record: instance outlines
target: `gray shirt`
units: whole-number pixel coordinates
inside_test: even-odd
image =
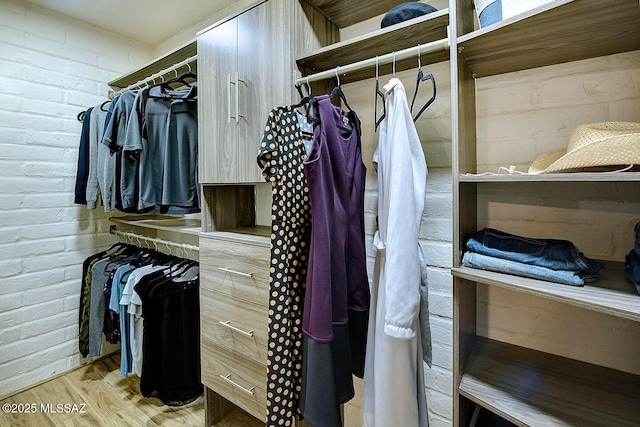
[[[111,194],[110,203],[113,208],[118,207],[117,199],[122,197],[121,182],[137,182],[137,159],[128,158],[120,154],[126,139],[128,122],[138,91],[130,91],[122,94],[118,99],[112,113],[111,119],[107,125],[102,140],[102,145],[108,149],[111,154],[110,157],[115,164],[112,173],[113,178],[111,182]],[[135,196],[135,186],[130,192]],[[113,153],[119,153],[117,156]],[[130,201],[130,205],[134,202]]]
[[[159,87],[146,88],[138,93],[129,120],[127,135],[123,149],[126,155],[138,158],[138,175],[137,186],[138,190],[137,209],[141,211],[158,206],[174,206],[188,208],[199,207],[197,168],[197,108],[195,100],[196,87],[192,85],[190,89],[170,91],[163,95]],[[131,201],[135,194],[135,183],[122,181],[123,200]]]

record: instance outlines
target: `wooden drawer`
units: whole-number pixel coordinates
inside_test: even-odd
[[[203,336],[201,348],[202,381],[204,385],[257,418],[266,421],[266,387],[267,375],[266,366],[254,362],[237,353],[231,352],[204,337]]]
[[[232,298],[224,294],[201,288],[200,293],[201,335],[212,341],[238,353],[242,354],[256,362],[266,365],[267,361],[268,315],[267,307]]]
[[[269,288],[269,275],[270,253],[269,238],[249,236],[246,241],[229,238],[206,237],[200,236],[200,253],[201,287],[224,293],[230,296],[266,306],[268,302]],[[219,233],[222,235],[231,233]]]

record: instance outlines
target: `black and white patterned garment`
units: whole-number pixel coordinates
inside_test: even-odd
[[[272,217],[269,314],[267,401],[267,426],[292,426],[294,418],[300,419],[299,399],[301,388],[302,353],[302,320],[311,226],[311,211],[307,185],[303,169],[303,161],[306,156],[305,142],[302,136],[302,130],[311,132],[311,125],[307,124],[306,118],[289,107],[281,107],[270,111],[258,157],[258,163],[262,170],[265,180],[272,183]]]

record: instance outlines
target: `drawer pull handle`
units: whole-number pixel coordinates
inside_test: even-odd
[[[234,274],[242,276],[247,277],[253,278],[253,273],[246,273],[237,271],[232,269],[228,267],[218,267],[219,270]]]
[[[254,332],[253,330],[247,331],[245,331],[234,326],[230,324],[232,320],[229,320],[225,322],[223,321],[219,321],[219,324],[239,333],[244,335],[248,337],[252,337],[254,336]]]
[[[226,376],[221,374],[219,376],[230,383],[234,386],[251,395],[254,395],[254,391],[255,387],[253,385],[252,387],[248,389],[240,385],[234,381],[229,378],[232,374],[231,373],[227,375]]]

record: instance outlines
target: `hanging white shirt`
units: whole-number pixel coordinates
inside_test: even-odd
[[[426,191],[427,168],[423,150],[408,105],[404,87],[399,79],[393,77],[384,88],[386,93],[386,116],[380,127],[379,141],[372,160],[377,164],[378,184],[378,230],[374,237],[374,247],[376,254],[367,342],[364,382],[364,427],[406,426],[426,427],[428,423],[418,316],[420,308],[421,262],[418,238]]]

